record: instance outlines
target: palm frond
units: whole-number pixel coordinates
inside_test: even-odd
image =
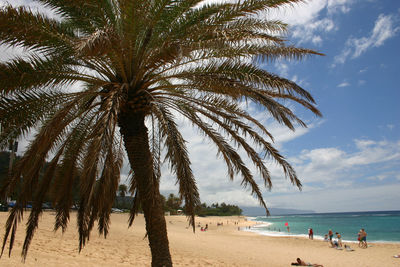
[[[269,212],[261,192],[250,171],[246,166],[242,160],[240,156],[235,149],[231,148],[223,151],[229,153],[227,155],[229,159],[232,163],[234,167],[236,173],[240,173],[242,178],[241,184],[245,187],[250,186],[251,190],[251,194],[252,194],[258,199],[260,203],[266,210],[267,214],[269,214]],[[212,132],[212,127],[193,114],[191,114],[191,121],[200,129],[205,133],[205,135],[215,140],[219,141],[222,139],[215,139],[216,135]],[[226,145],[222,146],[216,143],[219,148],[230,148]]]
[[[0,43],[10,46],[20,46],[40,52],[44,52],[67,51],[70,47],[71,44],[69,38],[73,36],[73,29],[64,23],[54,19],[52,19],[40,14],[34,13],[24,7],[15,8],[10,6],[6,6],[0,9]]]
[[[52,194],[53,204],[56,210],[56,218],[54,228],[55,232],[61,227],[64,233],[66,230],[69,219],[69,213],[73,200],[72,190],[74,185],[79,181],[79,164],[83,153],[86,147],[87,135],[91,128],[93,119],[91,118],[84,118],[70,131],[69,135],[66,139],[66,147],[63,154],[63,158],[57,169],[55,180],[50,190]]]
[[[67,20],[72,27],[78,28],[84,33],[90,32],[99,27],[103,26],[106,22],[114,17],[112,10],[112,6],[109,1],[83,0],[70,1],[48,0],[36,0],[52,10],[58,15]]]
[[[176,124],[172,118],[172,115],[166,109],[161,106],[154,106],[155,110],[154,111],[159,121],[160,125],[161,134],[165,137],[167,149],[166,159],[168,159],[171,168],[177,177],[177,182],[179,185],[179,194],[185,201],[186,214],[190,215],[189,224],[193,227],[193,231],[195,231],[194,211],[196,206],[200,205],[200,199],[196,183],[190,165],[190,161],[183,137],[182,137],[177,128]]]
[[[57,166],[59,160],[62,153],[63,149],[60,149],[59,152],[53,159],[50,163],[35,193],[34,193],[32,209],[27,223],[25,240],[23,245],[22,254],[24,260],[26,259],[27,253],[31,242],[33,238],[34,233],[38,226],[39,217],[42,212],[42,204],[45,196],[53,179]]]

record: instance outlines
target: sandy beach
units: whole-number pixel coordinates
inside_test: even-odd
[[[351,244],[355,251],[349,252],[329,248],[326,242],[295,237],[269,237],[243,231],[238,231],[238,226],[233,222],[239,222],[239,226],[246,227],[255,222],[245,221],[245,217],[213,217],[197,218],[196,222],[204,226],[208,224],[209,230],[202,233],[198,227],[195,235],[189,227],[185,216],[166,216],[168,233],[174,266],[289,266],[298,256],[308,262],[323,264],[325,267],[334,266],[400,266],[400,260],[392,257],[400,252],[400,244],[386,244],[374,243],[367,249],[359,249],[355,244]],[[105,239],[93,231],[89,242],[79,255],[78,250],[78,236],[76,226],[76,213],[72,214],[68,230],[63,235],[59,232],[53,233],[54,212],[45,212],[42,217],[37,231],[31,245],[26,262],[22,263],[20,256],[23,242],[25,225],[20,225],[12,254],[9,259],[7,250],[0,260],[0,266],[146,266],[150,266],[151,259],[150,252],[145,234],[144,216],[139,215],[132,228],[127,229],[128,214],[113,214],[109,236]],[[0,215],[1,238],[4,236],[4,225],[8,214],[3,211]],[[224,226],[217,226],[217,222],[222,222]]]

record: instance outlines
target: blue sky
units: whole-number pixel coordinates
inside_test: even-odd
[[[302,194],[292,193],[295,204],[304,202],[305,207],[319,211],[341,211],[398,209],[400,201],[400,107],[398,103],[400,99],[400,90],[396,79],[400,72],[399,54],[400,40],[400,2],[396,1],[314,1],[290,11],[302,16],[286,20],[292,23],[291,39],[293,43],[318,50],[326,54],[326,57],[316,57],[296,64],[286,63],[276,65],[275,69],[278,73],[285,74],[290,78],[297,78],[303,86],[312,92],[324,117],[317,121],[304,112],[304,117],[316,125],[305,134],[283,144],[281,148],[295,166],[305,186]],[[290,207],[290,194],[272,193],[272,199]],[[301,20],[305,17],[310,19]]]
[[[313,94],[324,118],[317,118],[307,111],[297,106],[293,106],[297,114],[309,124],[308,128],[298,128],[294,133],[274,122],[266,114],[250,106],[248,111],[265,123],[276,139],[275,145],[295,168],[303,184],[301,193],[285,179],[281,170],[273,163],[269,164],[273,179],[273,187],[272,191],[264,190],[264,197],[270,207],[313,210],[319,212],[385,210],[398,210],[400,201],[400,95],[398,79],[400,75],[400,0],[313,0],[303,4],[268,14],[271,18],[278,18],[291,25],[288,37],[290,43],[324,52],[326,56],[311,57],[300,62],[281,61],[263,65],[263,68],[295,81]],[[226,169],[222,161],[216,158],[216,150],[192,129],[188,123],[182,122],[181,127],[184,136],[189,142],[188,146],[202,201],[207,203],[224,202],[246,206],[257,206],[258,201],[251,196],[248,190],[243,190],[240,185],[240,179],[231,183],[226,175]],[[164,166],[161,190],[163,194],[178,193],[174,178]],[[32,6],[32,1],[24,0],[8,1],[17,5],[28,4]],[[10,51],[1,47],[0,58],[7,58]],[[0,0],[0,5],[6,1]],[[122,181],[127,178],[124,174]]]
[[[336,0],[314,0],[307,3],[268,14],[274,18],[279,18],[291,25],[289,37],[290,43],[323,52],[326,56],[309,58],[300,62],[278,62],[262,65],[265,69],[296,81],[313,94],[324,117],[316,118],[311,113],[296,106],[294,108],[309,125],[308,129],[299,128],[293,133],[271,121],[265,114],[253,109],[251,114],[262,119],[277,139],[275,144],[294,166],[304,186],[301,193],[288,182],[279,168],[271,163],[270,168],[273,175],[273,189],[269,192],[265,190],[264,197],[270,207],[305,209],[320,212],[384,210],[398,210],[400,201],[400,94],[397,78],[400,74],[399,50],[400,44],[400,1]],[[215,151],[194,132],[185,129],[194,170],[197,177],[202,200],[208,203],[225,201],[245,206],[256,206],[257,202],[246,190],[242,190],[238,181],[231,183],[226,177],[226,172],[222,162],[212,157]],[[177,192],[173,179],[164,179],[161,188],[165,192]]]

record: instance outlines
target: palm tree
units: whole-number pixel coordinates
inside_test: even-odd
[[[34,203],[28,220],[22,254],[25,259],[41,213],[41,204],[47,192],[51,192],[56,210],[55,229],[66,230],[72,201],[72,187],[75,177],[79,176],[80,200],[78,213],[79,251],[85,245],[95,222],[98,221],[100,235],[107,236],[111,209],[118,187],[125,152],[132,171],[128,190],[134,197],[129,224],[133,222],[139,205],[143,208],[153,266],[172,266],[159,188],[160,179],[161,149],[165,149],[165,159],[176,176],[180,197],[184,200],[185,211],[194,230],[194,211],[200,200],[185,141],[178,128],[177,117],[183,117],[215,144],[219,154],[226,164],[230,179],[241,177],[243,186],[247,187],[266,209],[261,190],[237,149],[243,149],[260,174],[267,188],[272,188],[271,178],[263,157],[276,161],[293,184],[302,188],[294,170],[272,145],[273,137],[262,124],[243,109],[242,103],[252,103],[263,109],[275,120],[293,130],[296,125],[307,126],[285,104],[289,101],[300,104],[315,114],[320,115],[310,94],[293,82],[262,69],[255,63],[272,61],[276,59],[300,59],[318,52],[289,45],[284,41],[287,27],[284,23],[258,16],[259,12],[297,3],[303,0],[248,0],[235,3],[222,3],[206,4],[199,0],[37,0],[56,14],[50,17],[23,7],[4,6],[0,12],[0,42],[5,45],[23,47],[26,53],[0,64],[0,121],[4,129],[0,139],[0,148],[35,129],[36,135],[1,191],[3,195],[10,194],[17,186],[21,186],[21,192],[7,220],[2,251],[10,237],[9,254],[13,246],[16,228],[23,215],[23,208],[29,200]],[[51,161],[40,179],[39,173],[47,159]]]

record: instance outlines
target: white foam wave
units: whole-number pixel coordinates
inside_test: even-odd
[[[265,222],[266,223],[257,224],[250,227],[253,228],[261,228],[268,227],[272,225],[273,225],[273,223]]]
[[[257,233],[257,234],[266,236],[281,237],[308,237],[308,235],[298,234],[293,234],[286,232],[268,231],[262,230],[264,231],[260,231],[255,228],[251,227],[253,228],[248,229],[244,229],[244,231]]]
[[[243,229],[241,230],[248,232],[252,232],[261,235],[275,237],[295,237],[308,238],[308,234],[294,234],[282,231],[282,232],[263,230],[257,229],[262,227],[261,226],[259,227],[252,226],[250,229]],[[367,243],[372,244],[377,243],[400,244],[400,242],[398,241],[393,241],[377,240],[375,241],[370,241]],[[341,241],[343,242],[341,243],[359,244],[359,241],[355,240],[347,240],[345,239]],[[314,239],[317,240],[324,240],[324,236],[314,235]]]
[[[282,218],[285,216],[258,216],[254,219],[258,220],[256,219],[273,219]]]

